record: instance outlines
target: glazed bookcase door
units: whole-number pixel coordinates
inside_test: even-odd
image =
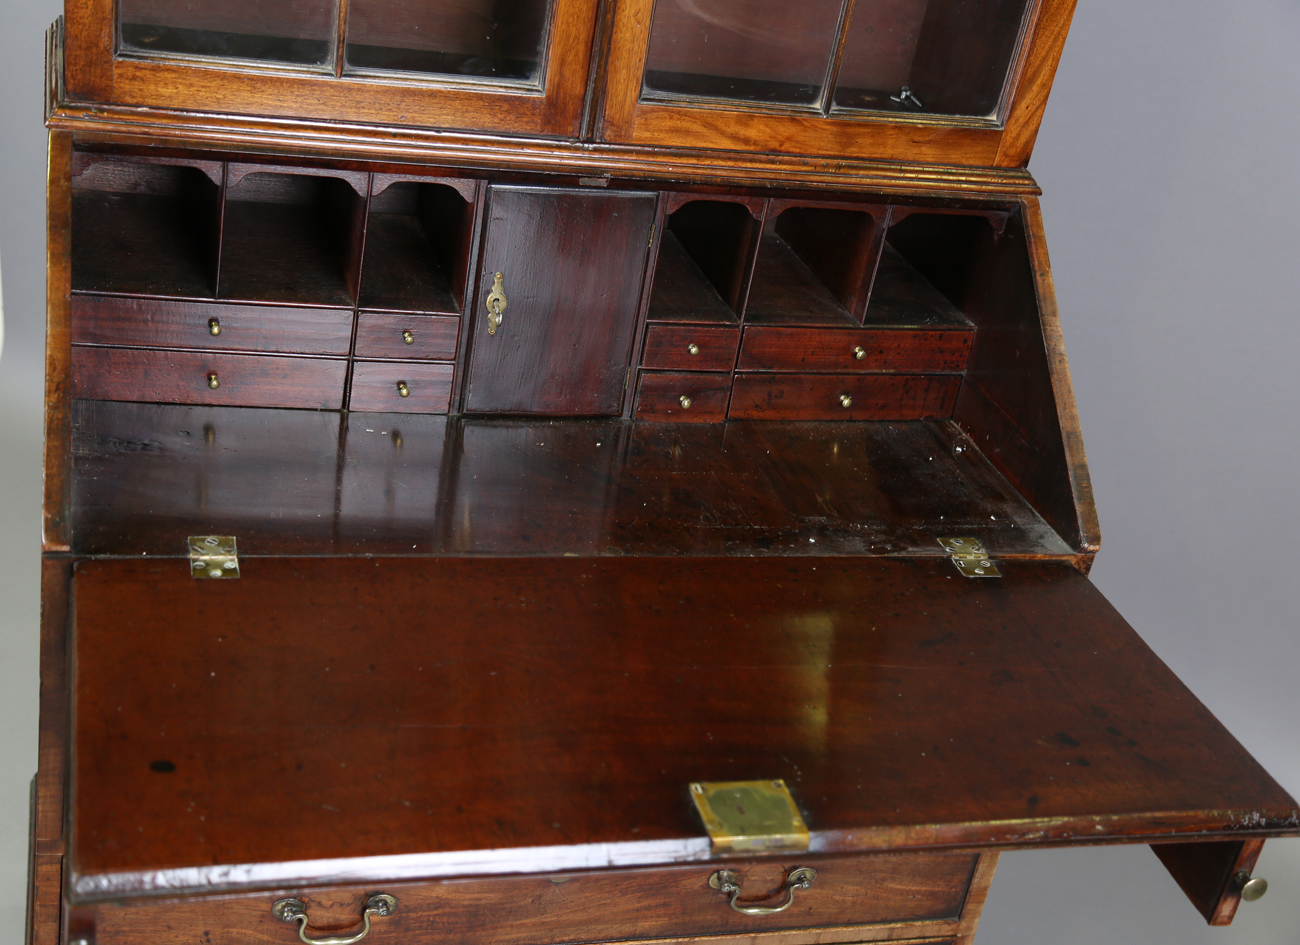
[[[813,0],[797,6],[775,0],[626,0],[615,11],[600,131],[605,140],[639,145],[694,147],[956,164],[1019,165],[1027,158],[1073,6],[1072,0]]]
[[[577,133],[586,91],[597,0],[196,0],[184,4],[166,0],[77,0],[68,4],[65,32],[66,95],[74,101],[233,114],[570,137]]]

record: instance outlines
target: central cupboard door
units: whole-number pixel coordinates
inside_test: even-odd
[[[656,209],[655,194],[506,186],[491,188],[470,355],[465,412],[558,415],[614,415],[621,412]],[[505,298],[499,326],[491,332],[489,313],[494,291]]]

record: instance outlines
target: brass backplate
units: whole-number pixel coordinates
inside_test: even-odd
[[[951,559],[962,575],[971,578],[1001,577],[1000,572],[978,540],[972,537],[958,537],[954,538],[939,538],[938,542],[951,555]]]
[[[783,780],[769,780],[730,782],[695,782],[690,785],[690,793],[711,839],[713,851],[720,852],[805,851],[809,845],[809,831]]]

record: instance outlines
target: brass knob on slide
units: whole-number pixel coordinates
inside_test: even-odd
[[[219,388],[220,384],[218,376],[216,372],[209,372],[207,375],[207,385],[210,389],[215,390]]]
[[[409,397],[410,393],[410,389],[406,381],[402,380],[397,382],[396,387],[399,396],[403,398]]]
[[[854,346],[853,352],[855,359],[860,360],[864,359],[866,356],[866,350],[860,346]]]
[[[700,349],[697,344],[693,343],[689,343],[687,347],[688,353],[691,355],[698,355]]]
[[[218,336],[221,334],[222,330],[218,319],[214,317],[209,319],[208,324],[208,330],[210,335],[214,336]]]
[[[405,344],[410,345],[414,343],[414,334],[409,330],[402,331],[402,337]]]
[[[842,407],[846,409],[852,407],[852,399],[850,395],[846,394],[841,394],[839,398],[839,402]]]
[[[681,395],[679,398],[679,403],[683,409],[689,409],[692,404],[692,399],[687,395]]]
[[[1262,898],[1268,890],[1268,881],[1261,877],[1252,878],[1248,871],[1242,870],[1235,874],[1234,878],[1237,884],[1241,889],[1241,897],[1244,901],[1253,902]]]

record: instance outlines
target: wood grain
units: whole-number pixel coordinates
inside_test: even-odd
[[[94,399],[169,403],[331,409],[341,408],[347,361],[335,359],[81,346],[74,346],[71,370],[73,396]],[[216,375],[218,388],[210,388],[210,376]]]
[[[1264,843],[1262,839],[1245,840],[1197,843],[1151,844],[1152,850],[1207,922],[1213,926],[1226,926],[1231,924],[1241,900],[1243,884],[1236,879],[1242,871],[1248,876],[1253,872]]]
[[[974,331],[885,329],[856,330],[795,328],[750,325],[746,327],[737,365],[738,370],[864,373],[873,372],[902,372],[907,373],[964,372]],[[856,356],[859,349],[863,352],[863,357]]]
[[[1062,562],[1006,562],[1001,580],[964,580],[946,558],[724,558],[665,564],[652,558],[249,559],[239,581],[195,582],[183,561],[135,559],[81,563],[75,579],[75,701],[70,889],[83,900],[152,889],[156,893],[329,881],[367,886],[400,878],[577,869],[708,858],[707,842],[685,796],[689,781],[784,777],[811,826],[814,853],[982,845],[1256,837],[1300,829],[1298,808],[1077,571]],[[175,633],[175,614],[188,614],[186,634]]]
[[[46,226],[46,332],[45,347],[42,548],[47,551],[66,551],[70,542],[71,468],[71,270],[72,248],[72,194],[70,183],[72,156],[72,135],[66,132],[52,132],[49,139]]]
[[[718,323],[723,324],[739,322],[738,316],[683,247],[676,234],[669,231],[661,234],[648,317],[653,321]]]
[[[461,320],[457,317],[429,315],[405,315],[371,312],[360,312],[357,318],[355,357],[361,359],[431,360],[450,361],[456,358]],[[411,340],[406,340],[408,332]]]
[[[959,376],[908,374],[872,375],[794,374],[741,373],[736,375],[728,418],[744,420],[914,420],[950,417],[961,383]],[[846,407],[841,397],[849,397],[850,403]]]
[[[73,343],[143,347],[160,347],[274,353],[290,353],[347,356],[351,340],[353,313],[347,309],[260,306],[100,296],[77,295],[72,298]],[[214,319],[220,334],[212,334]]]

